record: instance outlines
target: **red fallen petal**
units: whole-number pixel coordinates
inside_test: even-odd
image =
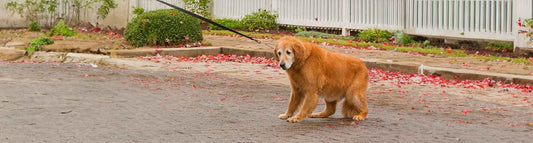
[[[360,123],[353,121],[355,122],[351,122],[350,125],[358,125]]]
[[[194,84],[193,87],[193,88],[197,88]]]
[[[220,101],[225,101],[226,100],[225,96],[224,98],[221,98]]]
[[[411,107],[411,110],[415,110],[415,108],[413,107]]]
[[[471,112],[471,110],[463,110],[462,113],[466,114],[467,113]]]
[[[380,91],[375,91],[374,94],[380,94]]]

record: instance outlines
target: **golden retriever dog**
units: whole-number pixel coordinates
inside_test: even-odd
[[[288,122],[298,122],[307,117],[318,118],[327,118],[335,113],[337,102],[345,98],[342,108],[342,115],[346,118],[352,118],[356,120],[365,120],[368,113],[368,109],[365,94],[368,85],[369,77],[368,70],[362,60],[352,57],[348,55],[330,52],[312,43],[292,37],[284,37],[278,41],[274,49],[275,59],[279,62],[279,66],[286,71],[290,79],[291,91],[291,95],[287,111],[283,114],[279,115],[279,119],[287,119]],[[326,104],[325,110],[319,113],[312,113],[318,102],[319,97],[323,98]],[[295,111],[301,106],[299,114],[294,115]]]

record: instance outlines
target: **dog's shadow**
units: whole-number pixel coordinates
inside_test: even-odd
[[[367,120],[361,121],[356,121],[350,118],[334,117],[331,117],[327,118],[307,118],[301,121],[296,123],[291,123],[287,122],[284,124],[288,124],[290,125],[282,126],[287,130],[303,130],[329,128],[346,128],[348,127],[353,128],[353,126],[363,126],[367,124],[372,123],[373,119],[371,118],[367,118]]]

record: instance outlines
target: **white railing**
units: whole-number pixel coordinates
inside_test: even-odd
[[[517,12],[515,8],[517,4],[523,3],[519,0],[269,0],[213,0],[213,14],[215,18],[242,18],[243,16],[259,9],[265,9],[275,11],[279,14],[278,23],[287,25],[291,25],[313,27],[327,27],[340,29],[357,30],[372,28],[377,28],[389,30],[401,30],[409,34],[435,36],[482,39],[502,40],[511,41],[515,39],[514,34],[516,16],[513,14]],[[520,12],[527,12],[532,13],[531,9],[521,9]]]

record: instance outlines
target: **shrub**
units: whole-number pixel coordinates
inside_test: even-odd
[[[32,54],[35,51],[40,51],[42,46],[45,45],[49,45],[54,43],[55,42],[48,37],[43,36],[43,37],[38,38],[33,40],[30,42],[30,45],[27,49],[26,47],[26,51],[28,54]]]
[[[308,31],[306,29],[299,27],[294,30],[295,32],[299,32]]]
[[[215,22],[225,26],[232,29],[246,30],[247,29],[241,22],[241,21],[234,19],[229,19],[226,18],[222,19],[218,19],[212,20]],[[225,30],[220,27],[210,24],[209,28],[211,29],[209,30]]]
[[[355,39],[355,37],[342,37],[338,35],[333,34],[329,34],[315,31],[301,31],[294,35],[296,36],[309,37],[322,38],[326,39],[330,38],[343,39]]]
[[[136,15],[140,15],[144,13],[145,9],[144,11],[144,8],[140,7],[133,7],[134,9],[132,13]]]
[[[403,45],[408,44],[414,42],[412,38],[408,35],[403,32],[399,31],[396,31],[394,34],[395,39],[398,44],[402,44]]]
[[[421,44],[425,47],[429,47],[430,43],[430,41],[428,40],[426,40]]]
[[[74,36],[77,34],[76,31],[73,30],[65,24],[63,20],[60,20],[52,30],[51,28],[50,34],[49,32],[48,36],[65,36],[69,37]]]
[[[247,29],[251,31],[268,30],[272,30],[277,29],[276,17],[277,19],[278,15],[276,14],[274,14],[269,11],[263,10],[259,10],[258,12],[254,12],[245,16],[241,21],[245,25]]]
[[[41,28],[38,23],[34,22],[32,22],[31,24],[30,22],[29,29],[31,31],[40,31],[41,29]]]
[[[391,33],[385,30],[377,29],[368,29],[361,31],[358,35],[361,39],[362,40],[368,42],[387,42],[392,35]]]
[[[135,18],[130,22],[128,24],[124,34],[124,38],[131,42],[134,46],[157,45],[163,45],[180,44],[193,43],[198,42],[203,40],[202,33],[199,21],[193,17],[174,9],[161,9],[143,13]]]
[[[513,45],[510,43],[498,42],[494,42],[496,43],[489,43],[485,48],[485,49],[495,51],[513,51]]]

